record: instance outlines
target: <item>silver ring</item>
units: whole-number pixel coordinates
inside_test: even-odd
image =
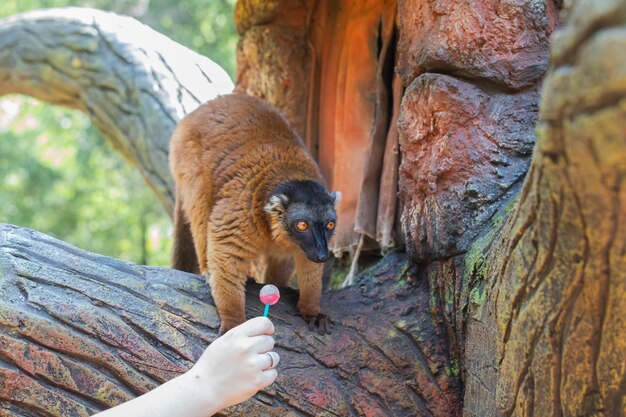
[[[274,361],[273,356],[270,352],[266,352],[266,355],[268,355],[270,359],[270,365],[268,369],[269,369],[273,368],[274,364]]]

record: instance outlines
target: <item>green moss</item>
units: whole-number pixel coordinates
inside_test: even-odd
[[[491,222],[492,226],[489,230],[476,240],[470,248],[465,257],[465,274],[476,277],[481,280],[486,278],[486,256],[491,242],[494,236],[501,228],[504,224],[510,212],[514,209],[519,198],[519,194],[510,198],[506,205],[496,212]]]
[[[96,398],[101,401],[107,404],[110,396],[110,391],[105,387],[100,387],[96,394]]]
[[[330,274],[330,276],[328,286],[330,288],[340,288],[347,275],[348,271],[343,269],[337,269],[333,268]]]
[[[478,286],[473,288],[470,292],[470,302],[478,306],[482,305],[485,299],[485,293],[484,288],[481,287],[483,286]]]
[[[457,376],[460,374],[459,362],[458,359],[453,359],[448,367],[445,368],[445,372],[448,377]]]
[[[408,286],[408,284],[406,280],[404,279],[400,279],[396,281],[396,287],[400,287],[403,288]]]
[[[504,216],[494,216],[494,218],[492,220],[492,227],[497,228],[499,228],[502,224],[504,220]]]
[[[408,323],[403,319],[397,320],[399,321],[394,322],[394,326],[401,329],[406,329]]]
[[[328,283],[328,288],[335,289],[340,288],[346,277],[348,273],[350,268],[349,259],[346,257],[342,258],[336,259],[335,260],[332,267],[330,271],[330,275]]]
[[[504,208],[505,213],[509,214],[508,213],[515,208],[516,205],[519,199],[519,194],[518,194],[514,196]]]
[[[433,314],[434,315],[438,314],[438,308],[437,297],[434,291],[434,289],[432,285],[430,288],[429,303],[432,315]]]
[[[515,206],[518,200],[518,196],[516,196],[510,200],[504,208],[498,211],[494,216],[492,220],[492,224],[493,228],[498,229],[502,226],[509,213]]]
[[[479,283],[475,287],[471,289],[469,296],[469,301],[471,305],[470,312],[471,315],[479,321],[482,316],[483,307],[486,297],[486,292],[484,288],[484,281]]]
[[[399,281],[404,280],[404,279],[408,273],[409,268],[409,264],[408,259],[404,264],[400,272],[396,277],[396,280]]]
[[[454,306],[454,290],[451,286],[447,285],[445,289],[445,293],[444,298],[445,296],[445,302],[447,309],[452,309]]]
[[[493,234],[489,233],[487,236],[477,239],[466,254],[465,259],[465,275],[475,276],[481,279],[484,279],[485,267],[485,248]]]
[[[50,407],[50,411],[51,411],[53,415],[64,415],[63,411],[62,413],[62,408],[63,408],[61,403],[58,399],[54,405]]]
[[[383,267],[389,262],[393,262],[392,258],[388,256],[381,259],[380,256],[375,256],[364,254],[361,255],[358,261],[357,273],[354,279],[369,281],[376,281],[376,271]],[[351,260],[349,256],[346,255],[341,258],[336,258],[330,271],[330,274],[328,282],[328,288],[334,289],[341,288],[342,284],[349,272],[351,265]]]

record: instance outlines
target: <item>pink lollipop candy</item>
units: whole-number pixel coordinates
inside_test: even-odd
[[[265,304],[264,316],[267,317],[270,305],[273,305],[277,303],[280,297],[279,289],[274,285],[270,284],[262,287],[260,294],[260,298],[261,302]]]

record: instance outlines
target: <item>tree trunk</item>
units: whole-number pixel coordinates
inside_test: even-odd
[[[80,110],[87,113],[106,141],[124,156],[132,165],[137,166],[162,203],[168,214],[172,214],[174,187],[168,164],[169,141],[171,132],[182,117],[204,102],[220,94],[232,91],[233,83],[223,69],[210,60],[178,44],[131,18],[91,9],[66,8],[25,13],[0,20],[0,95],[15,93],[25,94],[47,102]]]
[[[545,80],[534,161],[512,221],[501,263],[494,297],[496,318],[499,331],[497,342],[497,360],[499,364],[498,407],[505,415],[623,415],[626,411],[626,322],[622,318],[626,309],[626,75],[623,70],[626,66],[626,8],[622,2],[620,19],[615,22],[617,27],[601,27],[606,16],[590,16],[594,24],[584,36],[573,22],[554,41],[552,71]],[[541,400],[542,395],[551,401]]]
[[[84,416],[130,399],[187,370],[216,336],[219,322],[209,289],[201,277],[164,268],[141,266],[85,252],[37,232],[4,224],[0,229],[0,287],[3,291],[0,312],[0,415],[57,416]],[[450,416],[460,414],[460,390],[457,365],[448,363],[445,343],[440,340],[438,324],[429,313],[429,296],[425,282],[417,283],[409,277],[406,256],[393,254],[375,268],[366,272],[357,287],[326,293],[324,302],[325,310],[337,321],[332,335],[321,336],[309,330],[303,320],[296,315],[297,290],[282,289],[281,301],[269,311],[276,326],[276,349],[281,355],[278,381],[251,400],[225,410],[223,415],[295,415]],[[258,299],[259,284],[248,283],[246,307],[248,317],[262,315],[263,306]]]
[[[474,246],[470,273],[475,284],[466,322],[467,326],[465,401],[465,414],[469,416],[626,416],[626,322],[623,318],[626,305],[626,82],[626,3],[618,1],[581,2],[573,6],[568,23],[553,39],[551,68],[544,81],[533,161],[517,204],[503,228]]]

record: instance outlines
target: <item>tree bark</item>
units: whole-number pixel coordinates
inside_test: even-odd
[[[92,9],[66,8],[25,13],[0,20],[0,95],[15,93],[28,95],[50,103],[81,110],[89,116],[106,141],[124,156],[133,166],[137,166],[162,203],[168,214],[172,214],[174,187],[168,164],[168,155],[170,134],[180,119],[200,104],[220,94],[232,91],[233,83],[223,69],[209,59],[186,48],[133,19]]]
[[[164,268],[141,266],[85,252],[35,231],[4,224],[0,228],[0,287],[3,295],[0,311],[0,416],[85,416],[128,400],[187,370],[216,336],[219,322],[209,289],[201,277]],[[417,283],[409,278],[406,256],[390,255],[385,261],[363,275],[358,287],[325,293],[325,309],[336,321],[332,335],[321,336],[309,330],[303,320],[296,315],[297,290],[282,289],[281,301],[271,309],[270,315],[276,326],[276,349],[281,356],[278,381],[251,400],[225,410],[222,415],[319,416],[372,415],[447,416],[460,415],[460,389],[457,365],[448,363],[446,346],[440,339],[441,330],[429,313],[429,296],[425,282]],[[246,307],[248,317],[261,315],[263,308],[257,297],[260,285],[248,283]]]

